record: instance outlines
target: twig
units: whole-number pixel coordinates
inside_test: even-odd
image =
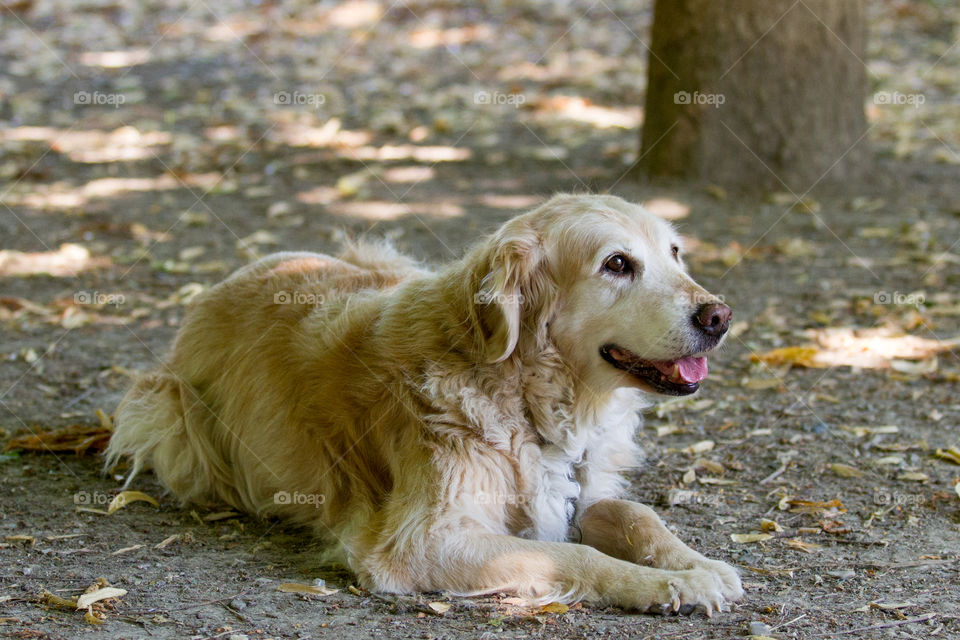
[[[784,463],[781,467],[765,478],[761,480],[759,484],[763,485],[773,481],[787,470],[789,463]]]
[[[779,624],[771,628],[771,632],[776,630],[790,625],[806,617],[808,614],[803,614],[787,622]]]
[[[887,623],[862,627],[835,632],[820,634],[814,637],[823,637],[856,633],[900,626],[928,621],[940,615],[936,613],[932,613],[914,618],[910,618]]]

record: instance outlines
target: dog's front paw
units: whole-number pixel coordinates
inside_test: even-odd
[[[724,562],[703,558],[694,563],[692,568],[709,573],[710,573],[719,584],[720,591],[725,601],[729,602],[733,602],[740,599],[744,594],[740,577],[736,569]]]
[[[726,590],[717,574],[712,569],[694,568],[674,571],[654,569],[641,573],[641,582],[634,586],[632,597],[624,599],[635,609],[650,613],[665,614],[678,613],[684,615],[690,614],[698,607],[703,607],[709,617],[716,611],[722,611],[729,600],[724,594]],[[624,584],[629,590],[632,585]],[[739,578],[736,585],[739,589]]]
[[[718,580],[711,571],[700,569],[691,569],[669,572],[664,584],[664,594],[669,593],[668,601],[661,601],[646,608],[646,612],[664,615],[673,614],[688,615],[694,612],[698,606],[702,606],[709,618],[716,611],[722,611],[727,603]]]

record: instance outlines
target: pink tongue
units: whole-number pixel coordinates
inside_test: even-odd
[[[700,382],[706,378],[708,374],[708,363],[706,357],[688,357],[682,359],[677,362],[680,376],[685,382],[692,383],[696,383]]]
[[[653,363],[661,372],[668,376],[672,374],[673,365],[677,364],[679,376],[685,383],[699,383],[707,377],[708,371],[707,357],[686,357],[675,362],[657,362]]]

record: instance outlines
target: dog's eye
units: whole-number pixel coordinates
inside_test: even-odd
[[[606,260],[603,266],[603,270],[611,272],[618,275],[629,274],[632,270],[631,264],[627,258],[621,254],[614,254]]]
[[[672,245],[671,248],[672,255],[675,260],[679,260],[679,247],[676,245]]]

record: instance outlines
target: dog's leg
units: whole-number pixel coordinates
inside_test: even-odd
[[[413,586],[418,590],[449,590],[465,595],[499,592],[512,592],[543,602],[555,601],[568,602],[583,600],[603,605],[612,605],[634,610],[663,612],[676,611],[690,612],[698,605],[703,605],[709,615],[723,604],[723,597],[712,574],[696,568],[674,571],[645,567],[608,556],[589,546],[569,543],[533,541],[505,535],[461,533],[427,545],[419,551],[424,561]]]
[[[713,575],[720,585],[722,596],[729,601],[738,600],[743,594],[740,578],[735,569],[725,563],[709,559],[689,547],[667,529],[663,522],[651,508],[631,501],[607,499],[593,504],[584,511],[579,522],[582,533],[582,543],[593,547],[610,556],[638,564],[672,570],[703,570]]]

